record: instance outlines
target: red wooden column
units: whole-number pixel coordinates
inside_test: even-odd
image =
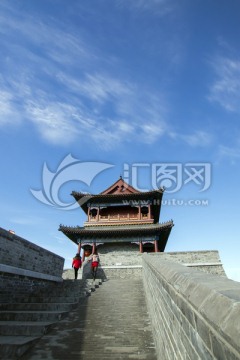
[[[148,219],[151,219],[151,206],[149,203],[148,208]]]
[[[139,206],[138,216],[138,220],[142,219],[141,218],[141,206]]]
[[[84,262],[85,258],[85,250],[83,248],[82,258],[82,262]]]
[[[77,252],[80,256],[81,246],[81,240],[78,244],[78,250]]]
[[[158,243],[156,239],[154,242],[154,251],[156,252],[160,251],[158,249]]]
[[[139,249],[140,253],[143,253],[143,245],[141,240],[139,243]]]

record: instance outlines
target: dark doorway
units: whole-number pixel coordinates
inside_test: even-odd
[[[150,243],[147,243],[143,244],[143,252],[154,252],[155,251],[154,246],[154,244]]]

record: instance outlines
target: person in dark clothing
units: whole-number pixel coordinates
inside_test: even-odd
[[[77,253],[75,257],[73,258],[72,263],[72,268],[74,268],[75,280],[77,279],[78,275],[78,271],[81,267],[82,266],[82,262],[80,254]]]

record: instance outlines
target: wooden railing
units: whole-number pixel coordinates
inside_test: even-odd
[[[104,221],[109,222],[122,220],[127,221],[146,220],[150,220],[147,215],[142,215],[139,219],[139,215],[137,214],[118,214],[114,215],[105,215],[93,216],[89,218],[89,222]]]

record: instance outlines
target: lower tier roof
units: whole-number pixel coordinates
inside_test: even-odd
[[[116,226],[80,227],[79,226],[73,227],[60,225],[59,230],[63,232],[70,240],[77,244],[80,242],[84,243],[85,241],[92,243],[100,241],[109,243],[120,242],[147,241],[148,239],[153,240],[158,240],[161,245],[159,250],[163,252],[165,247],[173,225],[173,221],[169,221],[161,224],[135,225]]]

